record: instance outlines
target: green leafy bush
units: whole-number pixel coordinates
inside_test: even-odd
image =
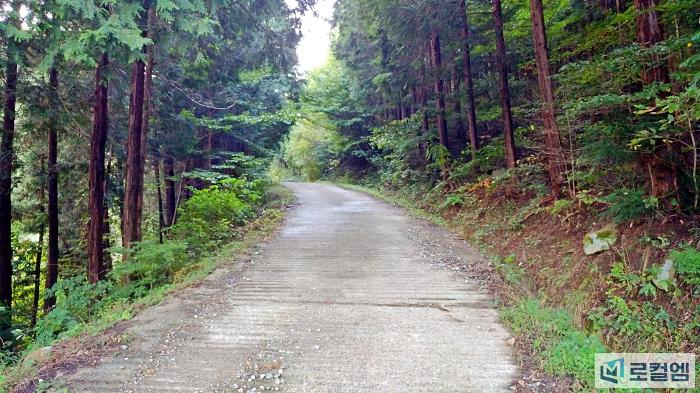
[[[174,239],[184,241],[189,245],[190,251],[199,253],[236,235],[232,228],[243,225],[255,215],[255,208],[262,199],[264,182],[258,181],[250,182],[244,179],[229,178],[220,181],[206,189],[194,191],[192,197],[187,200],[179,211],[179,217],[171,232]]]
[[[675,268],[678,275],[684,282],[690,285],[700,286],[700,251],[689,247],[678,250],[673,250],[670,255],[675,264]]]
[[[56,306],[45,316],[38,320],[35,331],[35,346],[41,346],[48,345],[62,334],[78,329],[87,321],[96,315],[108,300],[108,295],[113,288],[112,282],[107,280],[94,284],[89,284],[83,276],[75,276],[70,278],[59,280],[53,287],[51,291],[56,298]]]

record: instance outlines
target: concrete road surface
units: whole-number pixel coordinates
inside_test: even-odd
[[[141,313],[133,322],[128,334],[133,338],[113,358],[103,358],[96,368],[85,368],[63,378],[71,391],[80,392],[323,392],[470,392],[506,392],[519,372],[512,358],[512,348],[506,344],[510,334],[500,325],[492,297],[473,281],[437,262],[432,251],[447,248],[460,251],[459,258],[481,261],[479,254],[445,231],[407,216],[403,211],[366,195],[330,185],[289,183],[300,201],[275,239],[257,249],[248,264],[223,267],[198,286],[192,287]],[[431,243],[416,240],[425,236],[444,240]]]

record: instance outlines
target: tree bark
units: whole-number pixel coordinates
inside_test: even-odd
[[[16,111],[16,93],[18,77],[17,55],[19,51],[18,44],[12,39],[8,37],[6,47],[7,57],[5,75],[5,93],[3,109],[3,121],[2,140],[0,144],[0,307],[5,307],[5,312],[0,314],[0,337],[5,337],[11,326],[12,288],[12,261],[13,255],[11,239],[12,205],[11,199],[14,152],[15,121]],[[19,8],[17,2],[13,2],[13,11],[10,23],[18,27],[20,22],[18,18]]]
[[[47,219],[48,223],[48,244],[47,267],[45,288],[50,290],[56,282],[58,277],[58,242],[59,220],[58,185],[58,165],[57,163],[58,151],[57,119],[59,102],[58,101],[58,92],[59,82],[57,69],[54,66],[49,72],[50,95],[51,105],[50,111],[51,115],[48,130],[48,215]],[[47,299],[44,308],[48,311],[54,304],[54,298]]]
[[[643,47],[648,48],[664,40],[663,29],[659,19],[659,15],[655,8],[659,5],[659,0],[634,0],[634,6],[638,13],[636,20],[636,37],[639,44]],[[642,75],[643,82],[647,84],[655,82],[667,83],[669,80],[668,65],[664,62],[660,62],[660,58],[654,58],[654,64],[649,68],[645,69]]]
[[[90,283],[95,283],[104,278],[104,223],[105,209],[104,205],[105,193],[105,150],[109,126],[108,109],[108,90],[107,69],[109,62],[108,54],[103,53],[96,71],[95,82],[95,100],[93,114],[93,130],[91,140],[91,156],[89,168],[89,204],[90,220],[88,234],[88,279]]]
[[[129,123],[127,145],[127,154],[123,219],[123,247],[128,249],[132,242],[137,242],[141,240],[141,219],[138,208],[138,201],[143,191],[144,159],[141,155],[142,128],[144,93],[144,62],[139,60],[132,64],[131,83],[131,95],[129,115]]]
[[[676,165],[672,161],[673,157],[678,154],[677,146],[669,145],[664,149],[658,149],[654,152],[645,154],[642,159],[646,162],[650,178],[651,195],[661,198],[665,198],[673,194],[677,194],[678,186],[678,178]],[[638,13],[636,20],[636,37],[639,44],[643,47],[648,48],[664,40],[664,32],[656,9],[660,0],[634,0],[634,6]],[[644,84],[659,83],[669,83],[669,77],[668,64],[655,57],[651,66],[643,71],[642,80]],[[666,203],[667,208],[671,207],[670,201]]]
[[[474,93],[470,51],[470,33],[468,21],[468,16],[466,4],[466,0],[460,0],[460,11],[462,15],[462,28],[461,35],[463,46],[463,60],[465,87],[467,102],[467,127],[468,137],[471,145],[472,157],[475,157],[476,153],[480,146],[478,137]]]
[[[555,116],[555,109],[547,48],[546,32],[544,24],[543,6],[541,0],[530,0],[533,39],[534,43],[539,86],[542,97],[542,114],[545,137],[545,150],[547,158],[551,192],[554,198],[559,198],[564,181],[565,163],[565,156],[562,147],[558,128]]]
[[[634,0],[634,4],[638,14],[636,20],[636,37],[639,44],[646,48],[650,47],[664,40],[663,29],[659,19],[659,15],[655,8],[659,5],[659,0]],[[654,58],[654,64],[643,72],[642,78],[645,84],[656,82],[661,82],[665,83],[669,81],[668,65],[665,62],[661,63],[658,58]]]
[[[420,98],[419,105],[422,110],[422,126],[423,132],[427,135],[430,129],[430,122],[428,112],[428,90],[429,80],[426,69],[425,64],[421,65],[421,79],[422,81],[420,93]]]
[[[440,143],[449,150],[449,145],[447,131],[447,123],[445,111],[445,105],[444,82],[442,74],[442,70],[441,47],[439,35],[438,33],[434,33],[431,40],[431,49],[434,78],[434,88],[436,96],[436,117],[438,129],[438,135]]]
[[[176,205],[176,187],[175,182],[173,179],[175,175],[174,170],[174,159],[169,156],[164,159],[164,173],[165,177],[164,181],[165,187],[165,209],[166,213],[164,223],[167,228],[173,225],[174,221]]]
[[[455,128],[454,133],[456,137],[458,147],[455,150],[457,155],[466,145],[467,135],[466,135],[464,123],[462,115],[461,98],[461,76],[457,69],[456,59],[453,57],[452,66],[453,66],[452,73],[452,83],[453,89],[452,96]]]
[[[137,194],[137,219],[138,239],[142,240],[142,223],[144,199],[144,182],[149,126],[152,102],[152,94],[153,90],[152,85],[154,62],[154,45],[149,45],[146,49],[146,58],[144,82],[144,95],[142,121],[141,142],[140,146],[141,150],[139,158],[141,159],[141,166],[143,170],[140,181],[141,189]],[[154,28],[156,21],[156,10],[152,1],[148,11],[148,21],[147,38],[154,40]]]
[[[130,100],[128,129],[124,203],[122,243],[123,247],[128,249],[133,242],[138,242],[142,240],[142,220],[145,162],[145,145],[149,112],[146,106],[150,104],[150,80],[146,75],[146,64],[141,59],[132,64],[130,88],[131,95]],[[147,0],[145,1],[148,11],[147,24],[150,24],[151,16],[154,12],[152,2]],[[147,71],[152,72],[152,45],[143,49],[150,57]],[[151,28],[147,26],[143,36],[149,37]]]
[[[157,196],[158,209],[159,225],[159,243],[163,244],[163,233],[165,226],[165,220],[163,208],[163,201],[161,189],[160,170],[160,161],[157,157],[153,157],[152,161],[156,186]]]
[[[503,125],[503,132],[505,144],[505,151],[506,165],[509,169],[515,167],[515,152],[514,135],[508,79],[508,72],[505,57],[505,42],[503,32],[503,21],[500,0],[493,0],[493,12],[496,42],[495,62],[498,70],[500,102],[501,102]]]
[[[103,228],[104,226],[103,235],[103,249],[108,250],[111,246],[111,238],[110,240],[111,229],[109,213],[109,181],[112,171],[113,150],[110,148],[110,155],[106,160],[106,165],[104,183],[104,205]],[[103,268],[106,274],[113,269],[113,263],[112,258],[109,252],[105,252],[103,259]]]

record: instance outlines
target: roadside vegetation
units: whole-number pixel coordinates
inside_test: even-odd
[[[164,237],[163,241],[145,241],[137,244],[129,250],[129,263],[117,266],[98,285],[88,284],[82,276],[59,280],[52,292],[58,304],[48,313],[39,319],[34,329],[26,332],[15,330],[14,353],[6,352],[0,380],[0,391],[21,387],[41,390],[40,377],[46,378],[47,389],[55,364],[69,363],[81,364],[82,359],[69,359],[81,342],[94,341],[97,348],[110,345],[107,338],[114,339],[108,331],[103,342],[95,336],[114,328],[119,322],[131,319],[143,308],[160,302],[168,294],[201,280],[219,266],[232,263],[253,245],[265,240],[283,222],[286,208],[295,200],[291,192],[282,186],[270,184],[261,180],[252,181],[236,178],[224,178],[201,190],[194,190],[190,201],[197,201],[196,208],[183,207],[178,221]],[[111,250],[116,256],[128,251],[117,248]]]
[[[571,389],[589,391],[593,388],[593,357],[596,352],[696,352],[700,346],[700,244],[698,151],[700,59],[699,5],[696,1],[582,2],[419,1],[408,3],[377,0],[339,0],[335,14],[334,57],[327,66],[310,75],[310,85],[301,94],[301,110],[307,118],[324,118],[322,139],[315,130],[299,129],[304,138],[288,138],[273,166],[277,177],[356,184],[441,219],[491,258],[505,285],[498,290],[503,320],[516,332],[521,361],[563,379]],[[295,160],[300,149],[305,150],[304,163]]]

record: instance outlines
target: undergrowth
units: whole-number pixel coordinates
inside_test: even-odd
[[[593,365],[596,353],[608,352],[597,336],[587,334],[576,328],[570,315],[565,310],[543,306],[538,299],[525,299],[510,307],[502,307],[500,314],[503,319],[511,328],[515,334],[525,338],[527,342],[532,343],[532,349],[543,370],[553,375],[562,376],[572,376],[579,382],[582,387],[592,387],[594,382]]]

